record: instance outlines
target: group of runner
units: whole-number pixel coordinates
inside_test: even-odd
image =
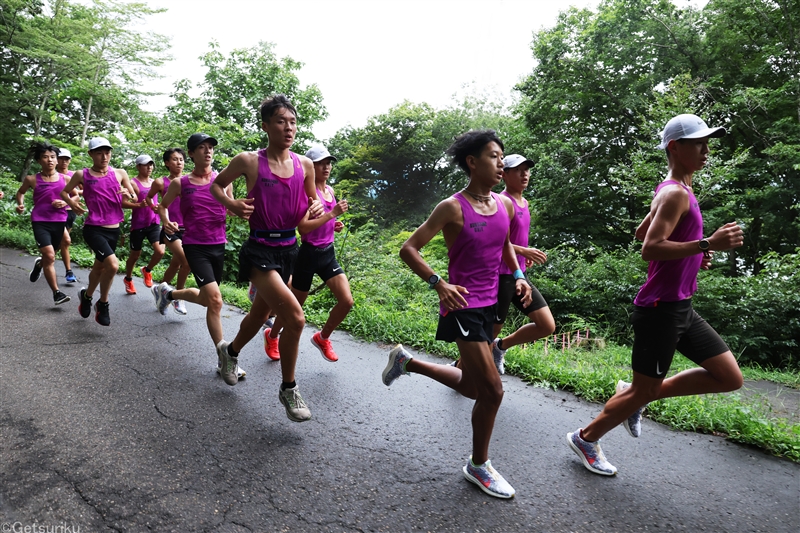
[[[169,306],[186,315],[184,300],[206,307],[207,327],[217,353],[217,371],[230,386],[246,374],[238,365],[238,354],[263,326],[266,355],[281,363],[282,379],[278,397],[291,421],[309,421],[311,414],[294,378],[300,337],[306,322],[302,308],[317,273],[338,300],[322,329],[310,339],[327,361],[339,360],[328,338],[354,305],[348,281],[334,255],[334,235],[343,225],[335,219],[349,209],[346,200],[337,201],[327,181],[335,158],[323,147],[312,148],[303,156],[291,152],[297,130],[297,111],[283,94],[265,100],[260,108],[262,127],[270,139],[266,149],[236,155],[218,175],[212,168],[216,138],[197,132],[187,142],[188,153],[177,147],[166,151],[162,158],[171,175],[153,180],[154,160],[145,155],[136,158],[138,176],[131,181],[124,170],[109,168],[111,144],[99,136],[88,143],[93,166],[75,172],[67,182],[59,162],[63,149],[38,144],[33,154],[43,171],[26,179],[17,193],[18,211],[24,212],[23,196],[28,188],[34,188],[33,229],[41,253],[29,278],[34,282],[43,271],[58,305],[70,299],[58,287],[54,267],[55,251],[68,236],[67,210],[81,215],[89,209],[82,235],[96,256],[87,286],[79,292],[80,316],[89,317],[96,288],[101,289],[94,316],[101,325],[109,325],[108,294],[118,267],[115,253],[123,207],[132,209],[131,248],[124,279],[126,293],[135,294],[132,273],[146,237],[154,248],[150,262],[140,270],[160,313],[165,314]],[[534,162],[519,154],[504,156],[504,145],[493,130],[470,131],[457,138],[447,152],[468,177],[466,188],[440,203],[400,249],[401,259],[439,295],[438,340],[456,343],[461,358],[448,366],[417,360],[399,344],[391,352],[381,380],[389,387],[402,375],[418,372],[476,401],[472,410],[473,446],[462,474],[489,495],[508,499],[516,495],[512,486],[493,468],[488,454],[495,419],[504,395],[501,378],[506,349],[551,335],[556,325],[546,301],[525,276],[525,268],[547,261],[546,253],[529,245],[530,213],[524,195]],[[566,435],[567,443],[591,472],[612,476],[618,470],[606,460],[598,440],[620,424],[634,437],[640,436],[643,411],[648,402],[665,397],[735,390],[742,385],[741,372],[728,346],[690,306],[699,268],[709,268],[711,252],[743,245],[742,228],[730,222],[704,240],[702,217],[692,190],[692,175],[706,165],[709,138],[725,136],[725,128],[710,128],[696,115],[678,115],[665,126],[659,147],[667,152],[668,177],[656,188],[650,211],[635,232],[649,265],[647,280],[634,301],[633,380],[622,382],[599,416],[588,425]],[[249,221],[250,233],[239,254],[238,281],[250,282],[253,304],[232,342],[225,341],[220,316],[223,303],[219,287],[223,271],[227,212]],[[448,278],[440,277],[419,252],[441,230],[448,250]],[[512,302],[531,321],[504,338],[499,335]],[[676,349],[699,366],[665,379]],[[168,247],[173,258],[160,284],[154,284],[151,273]],[[242,176],[246,182],[247,198],[234,198],[231,184]],[[195,164],[191,173],[182,175],[186,154]],[[191,271],[199,288],[184,288]],[[502,193],[491,192],[501,182],[506,183]]]

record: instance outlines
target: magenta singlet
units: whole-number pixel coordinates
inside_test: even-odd
[[[189,175],[181,176],[181,199],[180,208],[185,226],[183,237],[183,244],[199,244],[204,245],[223,244],[227,242],[226,235],[226,208],[215,199],[211,193],[210,188],[211,184],[217,176],[217,172],[212,172],[211,179],[208,184],[200,186],[192,184]]]
[[[679,259],[651,261],[648,266],[648,274],[646,282],[641,288],[634,301],[636,306],[656,306],[658,301],[671,302],[684,300],[691,297],[697,289],[697,275],[704,255],[698,250],[697,254]],[[689,211],[674,229],[668,240],[675,242],[687,242],[703,239],[703,221],[697,200],[691,189],[676,181],[666,180],[656,187],[654,197],[665,186],[679,184],[688,192],[690,206]]]
[[[510,225],[509,216],[504,204],[497,194],[491,193],[496,203],[497,209],[496,213],[491,215],[483,215],[476,213],[473,207],[460,192],[452,196],[460,203],[463,216],[463,227],[449,251],[448,283],[465,287],[470,293],[462,296],[466,299],[469,308],[485,307],[496,303],[498,291],[498,272],[502,258],[503,249]],[[440,305],[440,314],[446,314],[444,307]]]
[[[139,208],[133,208],[131,218],[131,230],[135,230],[149,227],[149,226],[159,223],[160,219],[158,215],[149,207],[141,207]],[[139,190],[137,201],[141,202],[146,198],[152,186],[145,186],[135,177],[133,180],[137,185]],[[153,201],[157,203],[158,201],[158,195],[156,195]]]
[[[302,242],[319,247],[325,247],[334,242],[334,231],[336,219],[333,218],[318,228],[301,237]],[[317,189],[319,199],[323,206],[325,214],[332,211],[337,204],[332,188],[326,184],[326,190],[330,193],[332,200],[328,202],[321,191]]]
[[[295,153],[289,152],[293,162],[294,172],[292,176],[287,178],[277,176],[272,173],[268,161],[266,148],[258,151],[259,160],[258,175],[256,182],[247,197],[256,200],[253,202],[254,210],[249,219],[250,231],[285,231],[294,229],[304,216],[308,208],[308,201],[304,189],[305,176],[300,159]],[[290,246],[296,242],[296,237],[290,237],[282,239],[266,239],[250,236],[256,242],[268,246]]]
[[[47,182],[42,178],[41,173],[37,173],[35,177],[36,183],[33,193],[33,198],[34,206],[31,213],[31,221],[38,222],[65,222],[67,218],[66,208],[56,208],[51,205],[53,201],[62,199],[60,194],[66,184],[65,175],[58,173],[58,180],[54,182]]]
[[[518,205],[515,199],[504,190],[501,194],[511,199],[515,214],[514,218],[510,222],[510,242],[514,245],[528,248],[529,241],[530,215],[527,204],[523,205]],[[499,274],[512,274],[512,270],[502,260],[501,262]],[[525,256],[517,255],[517,259],[521,270],[526,270]]]
[[[89,212],[85,221],[85,225],[100,226],[112,226],[121,222],[124,218],[122,208],[122,197],[120,193],[121,186],[113,169],[109,166],[107,172],[104,176],[98,177],[91,175],[88,168],[83,168],[83,196]]]
[[[176,196],[170,204],[167,210],[168,212],[170,221],[178,224],[179,228],[183,228],[184,226],[183,216],[180,209],[180,196]],[[171,179],[168,176],[163,178],[164,185],[163,190],[164,196],[168,190]]]

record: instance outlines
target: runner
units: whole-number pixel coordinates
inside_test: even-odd
[[[71,237],[70,235],[76,219],[76,215],[68,205],[67,208],[67,217],[64,235],[61,241],[60,250],[65,269],[65,282],[71,284],[78,281],[71,268],[71,259],[70,255]],[[72,157],[70,151],[65,148],[59,148],[56,171],[67,176],[68,180],[75,172],[68,169]],[[82,192],[80,188],[73,189],[73,196],[79,196]]]
[[[389,387],[400,375],[415,372],[431,378],[476,401],[472,412],[473,452],[463,469],[464,477],[492,496],[509,499],[515,495],[514,489],[492,466],[487,455],[496,415],[503,397],[503,386],[491,354],[492,326],[498,291],[498,271],[502,261],[514,272],[516,291],[525,306],[530,305],[530,289],[519,266],[509,238],[510,218],[514,216],[513,205],[508,198],[492,193],[491,189],[500,182],[503,174],[503,144],[493,130],[467,132],[457,138],[447,152],[469,177],[469,183],[462,191],[439,203],[430,216],[401,247],[400,256],[415,273],[428,282],[430,288],[437,291],[440,302],[440,315],[436,339],[456,343],[461,357],[460,368],[416,360],[399,345],[390,352],[388,363],[382,374],[383,383]],[[448,248],[449,266],[449,283],[439,277],[420,255],[420,251],[441,230]]]
[[[498,300],[493,331],[494,342],[492,346],[493,356],[500,374],[504,374],[504,359],[506,350],[519,344],[531,343],[555,332],[555,322],[546,301],[536,287],[531,284],[531,304],[527,306],[523,305],[519,296],[515,295],[515,281],[511,271],[506,265],[502,263],[500,270]],[[528,187],[530,170],[534,163],[521,155],[513,154],[504,158],[504,176],[505,188],[502,194],[510,198],[514,206],[515,215],[511,221],[510,238],[520,267],[528,267],[534,264],[542,264],[548,259],[544,252],[529,246],[530,214],[527,200],[523,199],[522,192]],[[532,321],[506,337],[498,338],[504,324],[511,303]]]
[[[199,288],[172,289],[165,281],[152,288],[156,306],[163,316],[171,300],[185,300],[206,307],[206,321],[209,334],[218,352],[228,344],[224,339],[221,315],[223,302],[219,284],[222,280],[226,239],[226,209],[211,195],[211,188],[218,176],[212,168],[214,148],[219,143],[215,138],[203,133],[194,133],[187,141],[188,154],[194,163],[194,170],[189,174],[171,181],[165,195],[158,207],[164,229],[167,235],[172,235],[181,230],[179,224],[170,220],[170,207],[175,199],[180,198],[180,210],[184,224],[182,243],[186,258]],[[231,369],[234,381],[246,376],[246,372],[237,365]],[[223,195],[232,195],[232,187],[225,186]],[[221,374],[221,358],[216,371]]]
[[[88,153],[93,162],[92,167],[76,171],[60,195],[77,214],[89,213],[84,223],[83,232],[84,241],[95,252],[95,260],[89,276],[88,286],[80,290],[79,311],[82,317],[88,318],[91,313],[91,304],[95,288],[100,287],[100,299],[95,305],[95,321],[104,326],[110,326],[108,295],[119,265],[115,252],[120,232],[120,224],[123,219],[122,208],[136,205],[130,202],[135,196],[127,174],[123,169],[114,169],[109,166],[112,150],[110,142],[101,136],[89,140]],[[82,186],[86,209],[70,194],[77,186]],[[122,199],[123,194],[127,196],[126,200]]]
[[[151,157],[147,155],[139,155],[135,161],[138,173],[137,177],[132,180],[132,186],[137,195],[138,207],[132,208],[130,243],[130,254],[126,263],[126,270],[123,282],[127,294],[137,294],[132,277],[133,269],[141,253],[145,237],[150,242],[153,249],[153,253],[147,266],[140,268],[145,286],[149,288],[153,287],[152,270],[164,256],[164,246],[160,241],[161,228],[157,211],[157,206],[151,204],[147,200],[153,181],[151,177],[155,165]]]
[[[723,127],[710,128],[697,115],[683,114],[670,119],[663,131],[659,148],[667,150],[668,177],[656,187],[650,211],[636,231],[637,237],[643,238],[642,258],[649,262],[647,279],[634,300],[635,308],[631,318],[635,336],[632,357],[633,380],[631,384],[621,381],[617,385],[617,392],[605,405],[602,412],[587,426],[566,435],[567,442],[589,470],[600,475],[614,475],[618,471],[604,456],[598,440],[621,423],[634,438],[640,435],[643,406],[652,401],[669,397],[732,391],[742,387],[742,374],[733,355],[723,340],[692,308],[691,297],[697,291],[697,271],[709,268],[711,252],[732,249],[743,245],[743,230],[734,222],[725,224],[707,239],[703,238],[703,220],[692,187],[693,174],[706,166],[709,152],[708,139],[725,136],[726,131]],[[676,350],[699,366],[665,378]]]
[[[265,100],[260,107],[262,129],[268,134],[269,142],[267,149],[237,154],[220,174],[212,187],[213,194],[223,206],[236,215],[249,220],[250,236],[240,250],[239,281],[252,281],[257,291],[251,310],[242,321],[236,337],[230,344],[224,343],[219,346],[219,354],[223,364],[223,377],[228,385],[236,385],[231,373],[238,360],[238,354],[248,341],[253,338],[267,319],[270,309],[275,310],[284,327],[280,340],[282,380],[278,396],[290,420],[300,422],[311,419],[310,410],[301,396],[295,380],[295,371],[300,337],[306,321],[301,306],[287,286],[297,255],[296,228],[305,233],[304,225],[309,221],[308,209],[310,200],[316,203],[315,215],[322,209],[316,198],[313,164],[308,158],[290,152],[297,130],[297,112],[285,95],[277,95]],[[248,198],[235,200],[223,193],[223,189],[243,174],[246,179]]]
[[[56,171],[58,148],[52,145],[40,142],[33,145],[30,149],[34,159],[41,165],[41,172],[25,178],[16,193],[17,212],[21,214],[25,211],[24,196],[28,189],[33,189],[33,200],[34,206],[31,212],[31,222],[35,239],[41,254],[36,260],[29,277],[31,282],[36,282],[44,271],[45,278],[52,291],[55,306],[69,301],[70,297],[59,290],[55,268],[55,250],[59,248],[63,236],[67,217],[66,202],[60,198],[60,194],[66,183],[65,175]]]
[[[162,226],[159,241],[169,249],[171,256],[170,264],[164,273],[162,281],[170,284],[177,273],[176,289],[183,289],[190,272],[190,268],[185,256],[182,245],[182,237],[184,229],[182,216],[180,210],[180,197],[176,197],[168,207],[170,221],[174,224],[175,231],[169,236]],[[180,179],[183,171],[186,157],[184,151],[180,148],[173,148],[165,151],[163,155],[163,161],[169,172],[169,176],[156,179],[151,187],[146,199],[147,204],[158,209],[158,205],[152,201],[157,194],[161,193],[162,197],[166,192],[171,181]],[[174,312],[186,316],[187,310],[183,300],[172,300]]]
[[[323,329],[312,336],[311,342],[320,352],[324,359],[330,362],[338,362],[338,356],[335,352],[329,339],[332,332],[345,318],[353,306],[353,300],[348,280],[342,269],[336,260],[334,248],[334,233],[342,230],[343,224],[335,218],[348,210],[347,200],[336,201],[333,189],[327,183],[335,157],[331,156],[327,149],[320,146],[306,151],[306,156],[313,162],[317,194],[325,211],[324,215],[310,222],[309,226],[314,230],[301,235],[301,243],[290,287],[301,307],[308,297],[314,274],[319,275],[323,282],[329,287],[337,302],[330,312]],[[279,316],[275,322],[276,326],[264,331],[266,354],[275,361],[280,358],[278,333],[281,329],[282,322]]]

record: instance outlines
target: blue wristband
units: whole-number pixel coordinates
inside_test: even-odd
[[[525,278],[523,271],[521,269],[517,269],[513,274],[514,279],[516,280]]]

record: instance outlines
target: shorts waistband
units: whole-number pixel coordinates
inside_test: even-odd
[[[280,230],[250,230],[250,239],[264,239],[262,240],[277,242],[288,241],[296,238],[296,228],[290,228],[292,229]]]
[[[325,252],[333,248],[334,244],[333,241],[327,245],[323,246],[317,246],[312,244],[306,243],[302,243],[302,247],[310,249],[310,251],[317,253]]]

